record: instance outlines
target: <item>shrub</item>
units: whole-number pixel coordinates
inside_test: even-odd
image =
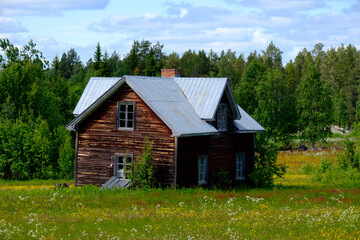
[[[229,172],[222,169],[221,170],[214,173],[213,172],[212,178],[213,176],[213,184],[212,184],[215,188],[220,189],[224,189],[228,188],[231,184],[232,182],[229,178]]]
[[[252,184],[257,187],[269,187],[273,186],[274,182],[274,176],[282,177],[286,173],[286,169],[284,165],[278,164],[276,163],[278,154],[278,149],[275,144],[271,143],[260,134],[257,134],[257,146],[255,158],[255,168],[253,172],[248,176]]]
[[[154,168],[152,164],[152,154],[151,152],[152,148],[152,144],[150,143],[148,138],[146,138],[143,147],[143,151],[142,155],[138,157],[133,166],[133,170],[132,174],[130,178],[132,183],[137,187],[145,189],[152,188],[156,186],[156,181],[154,172]]]
[[[307,162],[302,166],[301,171],[306,174],[310,174],[314,172],[316,168],[316,167],[311,164]]]

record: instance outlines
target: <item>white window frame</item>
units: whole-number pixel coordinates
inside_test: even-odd
[[[135,123],[135,108],[136,106],[134,102],[118,102],[118,106],[117,123],[117,129],[120,130],[130,131],[134,131]],[[129,106],[132,106],[132,111],[129,110]],[[124,106],[124,109],[122,109],[122,106]],[[132,114],[132,117],[129,115]],[[128,126],[132,124],[132,126]]]
[[[208,155],[199,155],[198,158],[198,185],[203,185],[207,184],[208,172]]]
[[[217,128],[218,130],[223,132],[227,131],[228,126],[227,111],[227,104],[225,103],[221,103],[218,108],[217,115]]]
[[[133,159],[133,155],[129,154],[115,154],[115,160],[114,175],[120,179],[129,180],[132,173]]]
[[[245,154],[244,152],[240,152],[235,154],[235,172],[236,170],[235,178],[237,181],[241,181],[245,180]]]

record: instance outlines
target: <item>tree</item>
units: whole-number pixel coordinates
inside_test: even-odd
[[[195,77],[196,75],[195,67],[196,63],[196,53],[190,49],[188,51],[184,52],[180,60],[180,63],[181,75],[185,77]]]
[[[100,42],[98,42],[96,47],[96,51],[94,53],[94,60],[93,67],[95,70],[99,70],[100,68],[100,67],[102,60],[102,53],[101,51]]]
[[[180,58],[179,54],[175,53],[177,52],[173,52],[168,56],[167,61],[167,62],[164,67],[164,68],[169,69],[179,69],[180,67]]]
[[[73,74],[74,74],[75,68],[79,65],[83,66],[80,60],[80,56],[77,53],[72,47],[67,53],[63,53],[59,64],[58,71],[56,71],[56,61],[57,56],[53,61],[53,68],[54,66],[56,72],[58,72],[60,76],[66,79],[70,79]]]
[[[300,134],[303,139],[311,142],[311,148],[314,149],[314,143],[321,140],[325,140],[331,133],[332,113],[333,112],[332,107],[333,107],[330,95],[330,88],[328,83],[321,81],[319,73],[312,64],[309,64],[307,73],[301,81],[297,91],[298,97],[297,106],[299,119],[298,123],[299,123]]]
[[[147,61],[145,71],[145,76],[156,76],[156,63],[154,55],[154,51],[153,48],[151,48],[147,58]]]
[[[134,44],[133,44],[129,54],[128,53],[125,59],[124,58],[124,63],[128,73],[130,74],[134,74],[136,69],[138,65],[139,60],[138,53],[138,47],[135,41],[134,40]]]
[[[289,92],[287,86],[285,77],[283,73],[280,69],[274,68],[272,69],[268,69],[265,77],[261,79],[259,83],[256,87],[256,97],[258,106],[255,111],[255,117],[266,130],[269,136],[277,140],[281,140],[283,141],[288,140],[289,136],[296,131],[296,125],[294,97]]]
[[[247,112],[251,115],[253,115],[258,107],[257,97],[256,92],[256,87],[259,83],[266,75],[266,68],[264,64],[260,61],[256,60],[252,60],[249,66],[245,70],[243,74],[239,84],[234,87],[234,95],[235,99],[240,106]]]
[[[107,52],[105,50],[104,56],[100,63],[100,68],[99,68],[101,76],[104,77],[110,77],[111,74],[110,63]]]
[[[152,142],[151,144],[148,138],[146,138],[143,146],[143,150],[142,155],[138,157],[136,162],[134,164],[133,172],[131,176],[131,180],[133,184],[137,187],[144,188],[150,188],[155,187],[156,183],[154,168],[152,161]]]
[[[236,52],[229,49],[226,53],[221,55],[219,60],[218,67],[219,70],[218,77],[227,77],[231,86],[233,86],[236,81],[237,83],[237,79],[235,65],[237,59],[236,56]]]
[[[261,51],[263,52],[263,56],[262,57],[265,64],[268,68],[273,68],[273,67],[277,68],[281,68],[282,66],[282,56],[281,56],[283,52],[273,44],[272,40],[265,51]]]

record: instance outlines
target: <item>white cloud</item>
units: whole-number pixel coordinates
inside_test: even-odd
[[[22,26],[20,22],[15,19],[11,18],[4,17],[0,17],[0,32],[5,33],[10,33],[23,32],[27,30]]]
[[[181,9],[180,14],[180,18],[182,18],[188,14],[188,10],[186,9]]]
[[[25,0],[2,0],[0,3],[0,15],[4,16],[27,15],[56,15],[60,14],[65,10],[73,10],[77,9],[86,10],[101,9],[105,8],[108,4],[110,0],[31,0],[33,1]]]
[[[274,16],[276,17],[271,17],[272,24],[273,23],[277,25],[277,26],[284,25],[288,25],[294,22],[293,19],[286,17],[278,17]]]
[[[294,10],[298,11],[301,10],[308,10],[324,6],[324,1],[322,0],[285,0],[287,1],[281,0],[248,0],[240,1],[228,0],[229,3],[242,5],[249,6],[262,9],[265,10]]]

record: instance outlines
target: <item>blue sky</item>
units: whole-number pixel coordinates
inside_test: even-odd
[[[9,38],[12,43],[21,47],[32,38],[47,59],[52,60],[57,54],[60,58],[62,53],[74,47],[84,63],[94,54],[96,43],[100,42],[102,50],[110,54],[115,50],[122,56],[128,53],[134,40],[150,40],[153,44],[158,41],[164,45],[164,51],[168,54],[174,51],[180,54],[190,49],[220,52],[222,50],[232,49],[238,54],[243,53],[246,57],[251,52],[265,50],[271,40],[283,53],[283,62],[287,63],[290,59],[294,59],[297,53],[305,47],[310,50],[319,42],[323,43],[326,49],[350,43],[360,49],[360,0],[221,0],[196,0],[188,1],[166,0],[162,1],[134,0],[128,1],[116,0],[0,0],[0,38]]]

